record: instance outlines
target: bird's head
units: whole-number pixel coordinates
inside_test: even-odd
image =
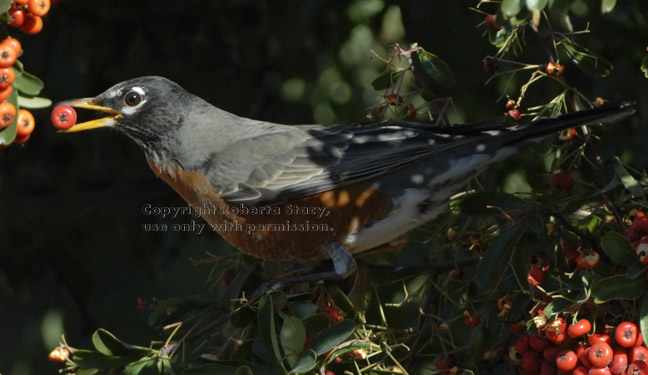
[[[85,98],[63,101],[58,105],[68,105],[72,107],[102,112],[109,115],[104,117],[76,124],[64,132],[76,132],[100,128],[114,128],[126,134],[147,150],[152,147],[163,147],[172,140],[174,130],[181,126],[184,120],[183,110],[187,108],[192,95],[188,93],[177,84],[163,77],[149,76],[128,80],[115,85],[94,98]]]

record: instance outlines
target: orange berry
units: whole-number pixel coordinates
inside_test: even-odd
[[[5,128],[12,123],[16,116],[16,110],[13,104],[7,102],[3,102],[5,103],[0,104],[0,128]]]
[[[7,87],[12,85],[15,79],[15,72],[10,68],[0,68],[0,89],[3,89]]]
[[[13,48],[7,44],[0,44],[0,67],[5,68],[9,67],[14,64],[17,58],[17,54]]]
[[[29,111],[24,109],[20,109],[18,113],[17,130],[17,136],[23,136],[28,135],[32,133],[35,127],[35,121],[33,115]]]
[[[2,89],[0,89],[0,102],[3,102],[9,97],[13,90],[13,87],[11,86],[7,86],[6,88]]]
[[[29,13],[33,14],[32,15],[41,17],[47,14],[49,10],[51,5],[50,0],[28,0],[28,7]]]
[[[19,55],[22,49],[21,43],[15,38],[10,37],[3,40],[1,44],[10,46],[15,52],[17,56]]]
[[[24,33],[30,34],[34,34],[38,33],[42,30],[43,26],[42,17],[30,14],[25,15],[25,20],[23,24],[20,28]]]
[[[15,27],[19,27],[24,23],[25,15],[24,11],[19,8],[15,8],[17,9],[10,9],[8,15],[9,13],[9,20],[8,20],[10,25]]]
[[[13,0],[13,3],[20,5],[26,5],[28,4],[28,0]]]

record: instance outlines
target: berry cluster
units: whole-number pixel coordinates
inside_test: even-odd
[[[16,74],[12,67],[16,61],[18,56],[21,51],[21,44],[16,38],[6,38],[0,45],[0,131],[13,123],[14,119],[18,116],[15,143],[22,143],[28,140],[35,127],[35,123],[33,115],[25,109],[16,110],[14,104],[6,101],[13,91],[13,84],[16,77]]]
[[[632,375],[648,375],[648,349],[644,344],[642,336],[635,324],[631,322],[622,322],[614,330],[606,329],[603,334],[591,333],[592,326],[589,320],[581,319],[568,326],[562,318],[558,318],[542,328],[537,335],[522,335],[509,350],[509,359],[520,368],[519,374],[565,375],[619,375],[623,374]],[[613,332],[614,339],[609,336]]]
[[[20,30],[28,34],[35,34],[40,32],[43,27],[43,22],[42,17],[48,13],[51,5],[50,0],[13,0],[10,10],[8,11],[9,19],[8,18],[9,25],[20,28]]]

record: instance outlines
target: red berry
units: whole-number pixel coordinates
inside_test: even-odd
[[[544,349],[550,345],[550,343],[547,337],[535,335],[531,335],[533,336],[529,336],[529,347],[535,351],[541,353],[542,353]]]
[[[512,118],[516,120],[518,120],[521,118],[521,114],[519,110],[517,109],[510,109],[507,111],[507,115]]]
[[[475,313],[468,310],[464,310],[463,314],[464,322],[467,326],[471,327],[475,327],[480,324],[480,321],[479,316]]]
[[[613,354],[612,349],[608,343],[602,342],[600,343],[596,343],[591,346],[588,354],[588,358],[593,366],[598,367],[604,367],[611,363],[613,358]]]
[[[581,254],[576,258],[577,267],[581,269],[590,269],[594,268],[599,264],[600,260],[600,256],[597,252],[592,250],[589,255]]]
[[[610,369],[606,366],[604,367],[593,367],[589,369],[587,374],[590,375],[611,375],[611,373]]]
[[[503,27],[496,24],[496,15],[487,14],[484,19],[484,25],[488,28],[497,31],[501,30]]]
[[[648,375],[648,365],[646,362],[642,361],[635,361],[629,364],[626,371],[626,375]]]
[[[65,105],[60,105],[53,109],[51,116],[51,120],[53,125],[57,128],[61,130],[66,130],[72,127],[76,122],[77,118],[76,111],[72,107]]]
[[[530,350],[523,354],[521,366],[524,371],[535,372],[539,370],[540,364],[539,357],[539,353],[531,350]]]
[[[559,190],[566,193],[570,192],[573,188],[574,182],[573,178],[569,175],[565,173],[554,173],[551,178],[551,182],[554,187]]]
[[[524,335],[518,338],[516,342],[513,347],[515,348],[518,353],[523,354],[528,350],[529,350],[529,336]]]
[[[14,140],[13,143],[18,144],[24,143],[28,141],[31,135],[32,134],[27,134],[29,135],[19,136],[17,135]]]
[[[567,332],[568,336],[573,337],[578,337],[586,334],[590,332],[591,328],[591,323],[586,319],[581,319],[575,323],[570,326],[567,330]]]
[[[564,66],[558,63],[550,62],[546,65],[545,69],[548,74],[553,76],[558,77],[562,75],[564,71]]]
[[[575,368],[578,362],[578,357],[577,359],[576,353],[570,350],[564,350],[559,352],[555,360],[556,367],[561,370],[571,370]]]
[[[605,334],[593,334],[588,337],[588,343],[591,345],[596,344],[594,343],[604,342],[610,345],[611,345],[611,339],[609,335]]]
[[[339,311],[335,308],[331,306],[327,306],[323,309],[325,309],[325,313],[327,317],[331,320],[335,321],[339,321],[341,317]]]
[[[536,267],[531,267],[528,274],[527,279],[530,285],[533,287],[540,285],[544,282],[544,274],[542,270],[540,268]]]
[[[556,375],[556,368],[555,363],[546,361],[542,361],[540,365],[540,375]]]
[[[12,26],[16,27],[20,27],[24,23],[25,15],[23,10],[19,8],[14,8],[16,9],[10,9],[8,15],[9,13],[9,24]]]
[[[29,34],[37,34],[42,30],[43,26],[43,22],[40,16],[30,14],[26,14],[25,19],[23,24],[20,28],[24,33]]]
[[[637,339],[638,331],[637,327],[634,323],[630,322],[621,322],[616,328],[615,333],[615,337],[616,341],[620,346],[628,348],[635,346]]]
[[[623,374],[626,370],[628,366],[628,358],[625,348],[615,347],[613,350],[613,360],[610,366],[610,371],[616,375]]]
[[[644,361],[648,362],[648,350],[646,347],[642,346],[638,346],[630,349],[628,354],[629,356],[629,361],[631,362],[640,361]]]
[[[561,348],[557,346],[549,346],[544,349],[542,353],[544,359],[548,361],[553,362],[555,361],[558,354],[561,350]]]

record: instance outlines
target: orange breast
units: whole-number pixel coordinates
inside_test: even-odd
[[[342,242],[351,233],[385,216],[391,208],[391,200],[374,189],[357,184],[272,206],[248,206],[224,201],[211,187],[205,176],[195,172],[185,171],[179,168],[171,173],[162,170],[152,162],[148,162],[154,173],[166,182],[207,221],[209,225],[231,244],[243,252],[258,258],[277,261],[299,261],[329,258],[323,247],[329,243]],[[354,249],[350,247],[349,251],[353,253]]]

